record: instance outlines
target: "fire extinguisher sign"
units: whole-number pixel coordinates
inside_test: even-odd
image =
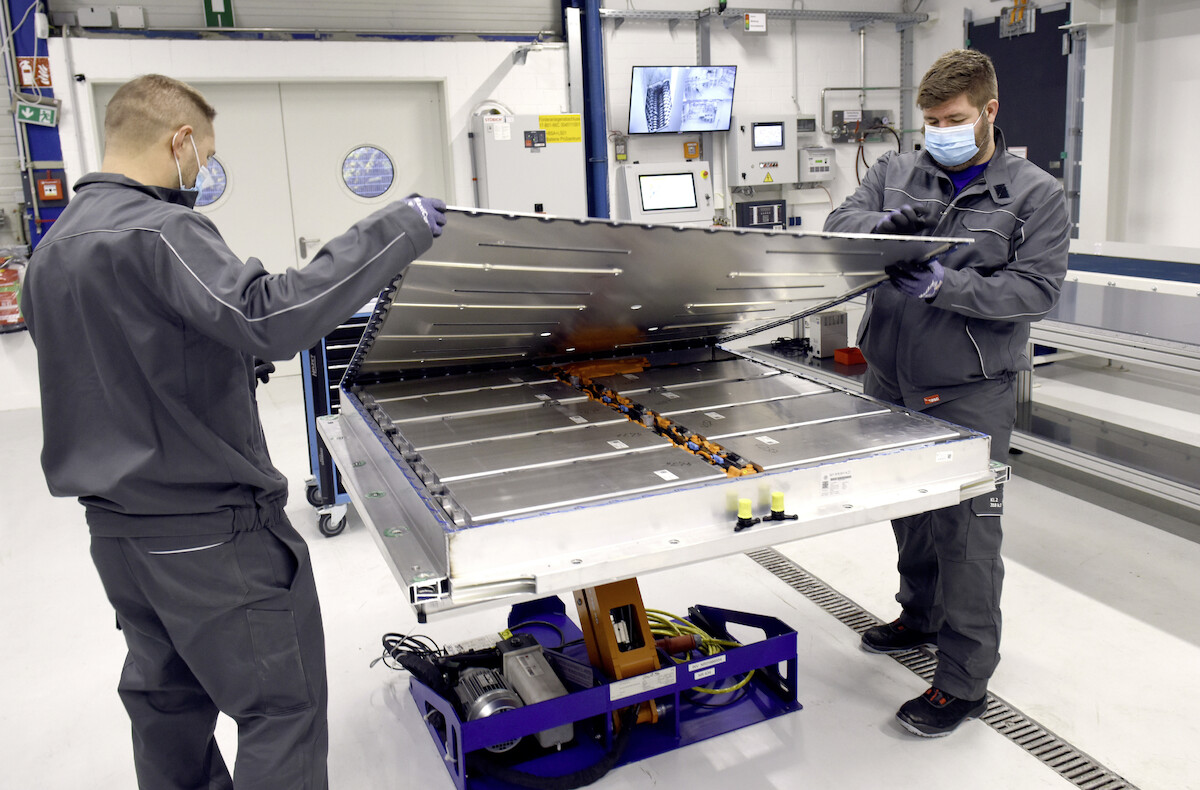
[[[31,56],[16,57],[19,85],[20,87],[29,88],[53,88],[50,72],[49,58],[44,56],[35,57]]]

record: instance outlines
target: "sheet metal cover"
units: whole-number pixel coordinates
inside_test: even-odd
[[[792,233],[724,228],[688,228],[450,209],[446,231],[382,298],[348,372],[350,382],[365,373],[488,362],[506,363],[611,351],[635,353],[644,345],[684,340],[707,340],[746,330],[839,295],[868,278],[878,277],[889,262],[914,258],[957,240],[856,234]]]

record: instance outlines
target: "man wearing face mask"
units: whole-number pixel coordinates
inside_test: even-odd
[[[902,262],[886,267],[891,281],[870,293],[857,340],[870,366],[863,385],[866,394],[991,435],[991,458],[1005,462],[1016,411],[1015,375],[1031,368],[1027,352],[1030,325],[1055,307],[1067,268],[1069,221],[1063,191],[1057,180],[1033,164],[1008,152],[996,120],[999,104],[995,70],[985,54],[956,49],[941,56],[923,77],[916,100],[925,118],[925,151],[881,156],[854,194],[827,217],[825,231],[974,238],[974,242],[930,263]],[[898,548],[901,614],[894,622],[866,630],[862,637],[863,650],[891,654],[927,644],[938,648],[938,665],[930,690],[901,706],[896,716],[908,731],[927,738],[945,735],[986,709],[988,682],[999,661],[1003,567],[1000,553],[1002,490],[954,505],[892,522]]]
[[[212,734],[220,710],[238,724],[237,788],[312,790],[327,787],[327,699],[323,628],[307,545],[286,518],[287,482],[269,459],[255,400],[255,359],[285,359],[316,342],[389,284],[442,233],[444,203],[416,196],[383,207],[325,246],[304,268],[270,275],[257,259],[237,259],[208,218],[192,209],[215,146],[214,109],[190,85],[159,75],[144,75],[119,88],[106,109],[103,169],[78,181],[75,197],[38,246],[29,263],[22,306],[38,354],[44,435],[43,468],[52,494],[79,497],[91,535],[91,554],[129,650],[117,689],[131,719],[136,773],[141,788],[233,788],[233,781]]]

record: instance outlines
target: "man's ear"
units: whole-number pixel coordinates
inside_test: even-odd
[[[177,155],[182,151],[188,134],[195,135],[194,128],[189,124],[184,124],[175,131],[171,139],[171,148],[173,153]]]

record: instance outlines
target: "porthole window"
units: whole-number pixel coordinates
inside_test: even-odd
[[[394,167],[391,158],[382,150],[374,146],[364,145],[354,149],[345,157],[342,167],[342,177],[345,184],[354,194],[366,198],[378,197],[388,191],[394,182]]]
[[[197,207],[208,206],[218,201],[225,193],[227,186],[227,174],[221,162],[214,155],[209,162],[209,167],[212,177],[201,191],[196,202]]]

